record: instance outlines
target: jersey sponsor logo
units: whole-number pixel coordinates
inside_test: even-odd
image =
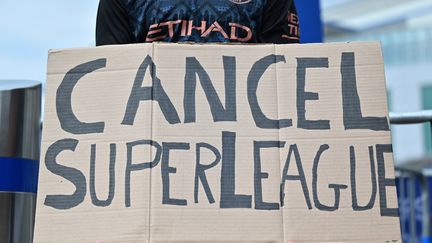
[[[299,24],[299,19],[297,15],[298,14],[291,13],[289,12],[287,16],[288,28],[288,32],[290,33],[284,34],[283,33],[282,38],[293,40],[300,40],[299,35],[300,37]]]
[[[245,4],[250,2],[253,0],[228,0],[231,2],[237,4]]]
[[[149,26],[149,30],[146,38],[146,42],[150,42],[162,40],[166,38],[173,38],[175,35],[184,37],[189,36],[196,34],[200,35],[201,38],[207,38],[211,33],[216,32],[223,36],[226,40],[227,39],[240,42],[246,42],[252,39],[253,35],[252,31],[250,27],[235,23],[230,22],[226,28],[222,27],[217,21],[210,23],[204,20],[198,21],[199,25],[195,25],[194,20],[177,20],[173,21],[168,21],[154,24]]]

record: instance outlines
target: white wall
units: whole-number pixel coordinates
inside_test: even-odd
[[[391,66],[386,68],[387,87],[391,94],[391,104],[393,112],[411,112],[423,110],[422,103],[422,87],[426,85],[432,85],[432,63],[421,63],[419,64],[414,64]],[[426,154],[424,142],[424,134],[423,125],[398,125],[392,127],[392,131],[394,146],[394,154],[396,163],[402,162],[423,157]]]

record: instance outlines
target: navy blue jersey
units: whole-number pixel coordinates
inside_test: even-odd
[[[299,43],[299,22],[293,0],[100,0],[97,22],[96,35],[96,45],[136,43],[160,41],[171,42],[232,42],[255,43]]]

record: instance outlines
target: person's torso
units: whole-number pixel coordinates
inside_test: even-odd
[[[132,26],[137,42],[151,42],[155,41],[184,42],[188,41],[195,42],[257,42],[257,36],[261,23],[266,0],[127,0],[126,9],[130,17]]]

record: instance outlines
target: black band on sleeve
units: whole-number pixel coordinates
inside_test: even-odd
[[[299,43],[300,38],[299,23],[297,12],[295,7],[294,0],[268,0],[264,12],[263,21],[260,29],[258,35],[258,41],[262,43],[273,43],[277,44],[292,43]]]
[[[119,44],[136,43],[135,38],[129,21],[129,17],[122,0],[100,0],[99,5],[97,17],[96,28],[96,46],[105,45]]]

